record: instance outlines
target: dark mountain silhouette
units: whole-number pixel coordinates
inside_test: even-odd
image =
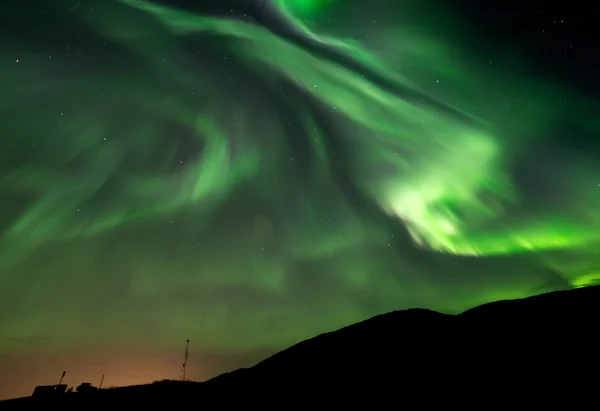
[[[421,309],[391,312],[302,342],[274,355],[253,367],[224,374],[204,383],[163,382],[149,385],[103,390],[89,394],[73,393],[52,401],[69,402],[90,402],[157,401],[164,400],[172,403],[214,399],[225,405],[241,401],[248,403],[253,399],[263,402],[285,394],[286,401],[299,401],[311,398],[348,398],[392,396],[405,400],[410,398],[425,402],[440,401],[448,395],[470,397],[477,395],[515,397],[525,394],[545,397],[574,389],[573,395],[579,395],[599,385],[598,322],[600,315],[600,286],[554,292],[523,299],[490,303],[454,316]],[[0,404],[26,407],[36,399],[30,398]]]

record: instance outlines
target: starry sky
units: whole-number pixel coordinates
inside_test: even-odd
[[[185,1],[181,0],[30,0],[2,6],[0,44],[0,398],[29,395],[35,385],[57,383],[63,370],[70,386],[87,380],[96,385],[105,373],[105,385],[126,385],[179,377],[186,339],[192,340],[187,377],[199,381],[254,362],[301,340],[391,310],[421,307],[455,313],[484,302],[600,283],[600,127],[593,33],[599,25],[598,12],[590,2],[539,8],[531,2],[504,1],[262,0]]]

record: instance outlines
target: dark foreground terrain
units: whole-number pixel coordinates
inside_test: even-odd
[[[118,406],[146,402],[169,404],[219,404],[283,402],[288,406],[300,401],[328,398],[346,400],[391,397],[400,402],[417,400],[421,404],[446,401],[447,397],[481,398],[481,405],[492,406],[494,402],[511,398],[517,401],[523,395],[547,400],[557,396],[581,397],[600,392],[600,349],[598,331],[600,312],[600,286],[550,293],[524,299],[491,303],[467,311],[459,315],[448,315],[421,309],[392,312],[302,342],[267,359],[253,367],[224,374],[204,383],[168,382],[106,390],[88,394],[72,393],[48,401],[29,398],[0,402],[0,409],[33,409],[39,406],[91,405]]]

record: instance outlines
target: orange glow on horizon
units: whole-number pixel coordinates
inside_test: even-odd
[[[0,369],[0,400],[29,396],[37,385],[53,385],[59,382],[62,372],[66,371],[63,383],[75,388],[83,382],[89,382],[94,386],[98,387],[104,373],[103,388],[148,384],[158,380],[169,379],[175,380],[180,378],[181,359],[174,355],[166,356],[162,354],[131,355],[110,353],[104,353],[97,355],[72,354],[23,356],[14,357],[8,361],[0,357],[2,365]],[[198,366],[189,364],[186,379],[194,381],[203,381],[213,375],[203,375]]]

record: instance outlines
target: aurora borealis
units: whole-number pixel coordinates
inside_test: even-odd
[[[124,0],[90,1],[60,0],[10,6],[0,37],[0,386],[11,386],[0,397],[29,394],[34,384],[54,383],[67,368],[71,386],[107,373],[108,386],[177,377],[186,338],[193,340],[188,377],[199,380],[251,363],[295,342],[385,312],[419,306],[453,313],[490,301],[600,282],[600,116],[591,96],[537,68],[523,46],[513,45],[491,57],[475,50],[476,29],[444,2],[325,0],[281,0],[204,2]]]

